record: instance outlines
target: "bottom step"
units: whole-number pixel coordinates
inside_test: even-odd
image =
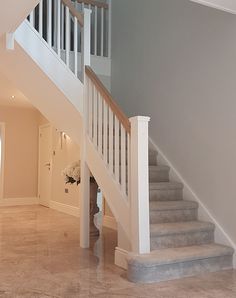
[[[227,269],[231,269],[234,250],[230,247],[214,244],[209,244],[207,245],[201,245],[178,248],[170,248],[157,250],[145,255],[130,255],[128,258],[128,279],[133,282],[140,283],[147,283],[164,281],[193,276],[205,272],[214,272]]]

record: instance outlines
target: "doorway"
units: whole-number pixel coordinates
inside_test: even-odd
[[[44,206],[49,207],[50,202],[51,198],[51,190],[52,168],[52,127],[50,124],[46,124],[39,127],[39,174],[38,176],[39,180],[38,190],[39,204]]]
[[[4,160],[5,142],[5,125],[4,123],[0,123],[0,199],[3,199],[4,180]]]

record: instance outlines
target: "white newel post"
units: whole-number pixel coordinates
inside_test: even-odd
[[[90,223],[90,172],[86,160],[86,149],[88,113],[87,108],[87,85],[85,73],[85,67],[86,65],[90,66],[90,39],[91,31],[90,33],[91,19],[91,10],[87,9],[84,9],[84,25],[82,31],[82,71],[84,86],[84,93],[83,116],[83,131],[81,137],[81,185],[80,210],[80,246],[83,248],[89,248]]]
[[[131,191],[130,204],[131,232],[131,240],[132,252],[140,254],[149,253],[150,251],[150,234],[149,211],[149,178],[148,155],[148,124],[151,118],[138,116],[136,117],[130,118],[131,125],[130,164],[130,179]]]

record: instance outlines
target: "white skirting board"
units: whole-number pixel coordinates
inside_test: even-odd
[[[0,206],[5,207],[12,206],[16,206],[33,205],[38,205],[39,203],[39,201],[37,197],[28,197],[24,198],[5,198],[0,200]]]
[[[199,205],[198,215],[200,220],[207,221],[214,223],[215,227],[215,241],[220,244],[226,245],[232,247],[235,251],[236,252],[236,245],[214,216],[211,213],[203,203],[201,200],[191,188],[178,171],[171,163],[168,159],[154,142],[150,137],[149,140],[149,144],[152,149],[157,151],[158,153],[158,161],[162,164],[168,165],[171,168],[170,173],[170,179],[176,181],[183,183],[184,187],[183,194],[185,200],[187,200],[196,201]],[[234,254],[233,265],[235,269],[236,267],[236,253]]]
[[[118,247],[116,247],[115,252],[115,265],[124,269],[127,270],[127,259],[128,251],[125,250]]]
[[[50,201],[49,207],[52,209],[56,210],[63,213],[77,217],[81,216],[80,215],[80,209],[77,207],[72,206],[61,203],[54,201]]]
[[[114,230],[117,230],[117,223],[114,217],[105,215],[103,217],[103,226]]]

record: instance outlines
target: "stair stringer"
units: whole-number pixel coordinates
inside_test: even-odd
[[[200,221],[210,222],[214,223],[215,227],[215,241],[220,244],[232,247],[236,252],[236,244],[227,233],[217,219],[212,214],[209,210],[197,195],[175,167],[173,165],[170,161],[163,153],[155,142],[150,138],[149,139],[150,147],[158,152],[158,163],[168,165],[170,168],[170,180],[175,181],[181,182],[184,186],[183,191],[183,196],[184,200],[197,202],[199,206],[198,211],[198,216]],[[236,255],[234,252],[233,261],[233,265],[236,269]]]
[[[130,239],[130,223],[129,208],[129,204],[126,197],[122,195],[121,191],[118,184],[109,172],[109,171],[103,160],[98,153],[91,142],[87,136],[86,149],[87,147],[86,156],[86,160],[90,170],[92,174],[95,178],[104,195],[109,206],[115,218],[117,223],[121,225],[122,228],[126,235],[127,239]]]
[[[227,12],[232,14],[236,14],[236,2],[233,0],[190,0],[191,2],[195,2],[202,5],[210,7]]]
[[[7,33],[14,32],[19,25],[23,22],[30,13],[36,6],[40,1],[41,0],[29,0],[19,1],[11,0],[7,0],[3,5],[2,3],[2,7],[0,10],[0,38],[3,34]]]
[[[10,51],[5,48],[5,38],[0,39],[0,70],[8,79],[12,81],[15,85],[44,116],[56,127],[70,136],[75,142],[80,143],[80,133],[82,130],[82,118],[84,91],[84,86],[57,55],[39,35],[37,31],[25,20],[15,32],[15,49]]]

